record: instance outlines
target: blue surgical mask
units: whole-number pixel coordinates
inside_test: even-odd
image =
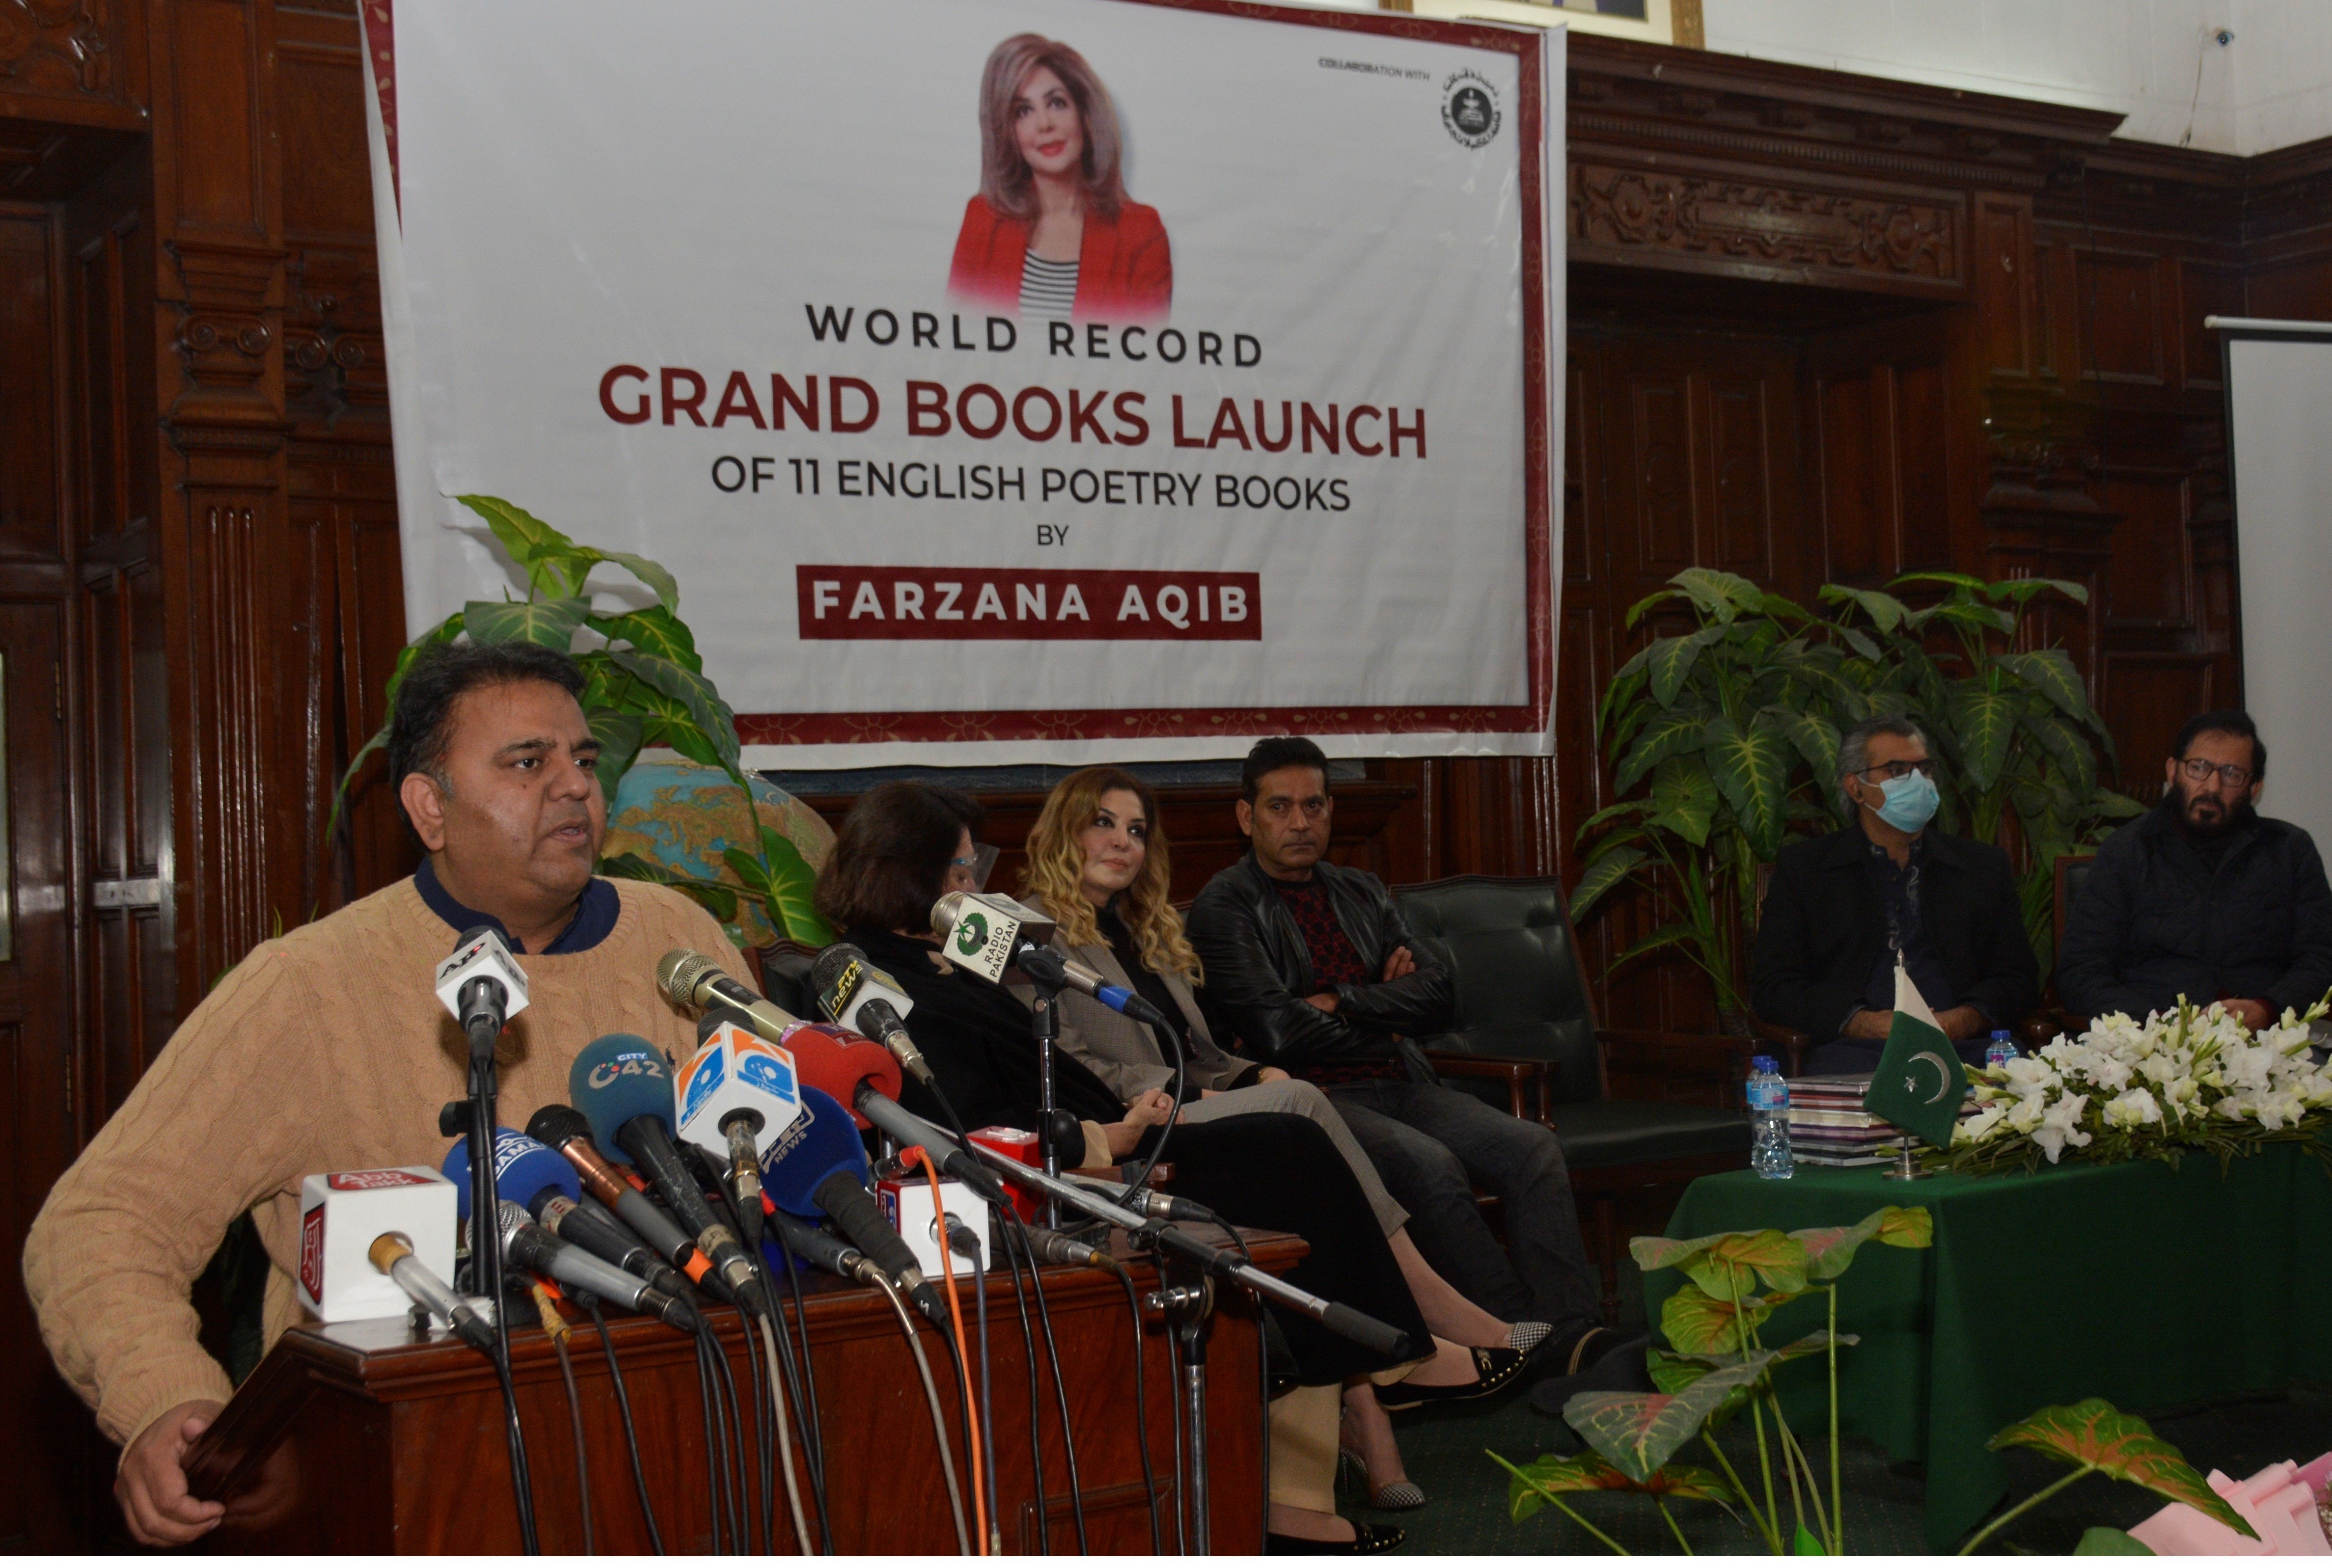
[[[1884,786],[1884,803],[1875,808],[1878,816],[1890,826],[1907,833],[1918,834],[1935,815],[1940,797],[1935,783],[1925,774],[1916,772],[1887,781]]]

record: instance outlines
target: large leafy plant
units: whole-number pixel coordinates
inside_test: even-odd
[[[597,774],[611,807],[622,777],[645,748],[663,747],[727,774],[736,788],[741,831],[724,857],[734,883],[680,874],[634,853],[601,860],[601,872],[677,887],[725,923],[737,920],[740,898],[763,905],[772,927],[802,940],[823,943],[832,936],[810,903],[814,872],[790,840],[760,821],[742,765],[733,714],[705,674],[692,631],[677,614],[678,584],[666,569],[641,556],[584,546],[504,499],[468,494],[456,499],[482,518],[528,583],[524,600],[474,601],[401,650],[387,687],[389,708],[416,658],[426,649],[464,640],[481,644],[533,643],[569,652],[582,668],[587,680],[579,700],[601,749]],[[604,567],[620,568],[654,597],[645,607],[599,608],[592,579]],[[336,791],[329,841],[352,784],[374,752],[386,748],[390,730],[387,722],[353,757]]]
[[[1795,823],[1824,817],[1820,785],[1834,773],[1839,741],[1838,706],[1857,697],[1856,658],[1876,661],[1878,646],[1735,575],[1694,567],[1629,610],[1629,627],[1664,607],[1682,607],[1696,623],[1691,631],[1657,637],[1622,667],[1608,687],[1598,718],[1620,794],[1648,785],[1644,794],[1607,807],[1582,824],[1580,838],[1595,840],[1570,906],[1580,918],[1608,893],[1630,881],[1650,882],[1675,899],[1677,917],[1630,944],[1615,963],[1666,949],[1679,950],[1708,976],[1722,1016],[1746,1013],[1744,953],[1757,866],[1774,859]]]
[[[2068,653],[2062,648],[2022,648],[2024,619],[2036,602],[2051,594],[2086,604],[2086,589],[2060,579],[2022,578],[1989,583],[1953,573],[1918,573],[1897,579],[1889,587],[1943,588],[1939,601],[1916,609],[1888,592],[1826,585],[1821,597],[1866,616],[1881,650],[1878,674],[1868,695],[1871,705],[1906,713],[1922,727],[1939,755],[1940,822],[1947,830],[2022,852],[2021,903],[2026,929],[2045,970],[2052,960],[2053,865],[2058,857],[2092,847],[2115,822],[2140,813],[2142,805],[2100,785],[2099,758],[2112,759],[2112,742]]]
[[[1687,1554],[1692,1549],[1668,1506],[1670,1498],[1701,1498],[1740,1508],[1771,1553],[1840,1553],[1844,1548],[1837,1390],[1837,1350],[1858,1341],[1837,1332],[1837,1283],[1865,1242],[1923,1249],[1932,1244],[1932,1217],[1926,1209],[1888,1207],[1850,1226],[1719,1233],[1696,1239],[1634,1238],[1630,1248],[1641,1269],[1677,1268],[1687,1280],[1663,1306],[1660,1326],[1670,1348],[1648,1353],[1657,1393],[1593,1392],[1576,1395],[1563,1406],[1563,1419],[1588,1444],[1590,1452],[1566,1459],[1549,1455],[1524,1468],[1488,1455],[1510,1473],[1509,1510],[1518,1524],[1551,1504],[1615,1551],[1622,1549],[1563,1500],[1566,1493],[1612,1489],[1647,1494]],[[1787,1362],[1819,1354],[1826,1357],[1829,1381],[1829,1499],[1824,1501],[1821,1473],[1783,1417],[1772,1374]],[[1820,1292],[1828,1299],[1828,1326],[1780,1347],[1765,1346],[1759,1330],[1781,1306]],[[1716,1434],[1744,1411],[1754,1427],[1759,1486],[1747,1484]],[[1674,1462],[1695,1440],[1718,1468],[1714,1471]],[[1792,1507],[1787,1530],[1779,1504],[1785,1495]],[[1776,1487],[1775,1459],[1787,1492]]]

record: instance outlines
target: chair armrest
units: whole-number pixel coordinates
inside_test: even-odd
[[[2072,1012],[2061,1007],[2052,1005],[2040,1008],[2024,1019],[2016,1031],[2028,1051],[2034,1051],[2050,1043],[2060,1033],[2078,1038],[2088,1031],[2091,1023],[2090,1017]]]
[[[1437,1072],[1448,1076],[1503,1079],[1508,1087],[1511,1114],[1521,1119],[1534,1119],[1534,1113],[1526,1105],[1525,1088],[1535,1085],[1535,1119],[1544,1122],[1549,1115],[1549,1092],[1553,1077],[1548,1063],[1541,1060],[1427,1050],[1427,1059]]]
[[[1805,1032],[1764,1021],[1752,1014],[1749,1019],[1750,1029],[1756,1037],[1781,1049],[1785,1054],[1788,1075],[1794,1075],[1801,1071],[1803,1055],[1812,1043],[1811,1037]]]

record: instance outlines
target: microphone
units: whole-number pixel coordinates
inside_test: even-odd
[[[881,1042],[897,1060],[899,1065],[928,1087],[934,1082],[932,1071],[901,1021],[913,1008],[913,1002],[889,974],[874,966],[855,945],[838,943],[823,949],[814,961],[808,980],[819,1008],[834,1023]]]
[[[1055,1231],[1038,1225],[1028,1225],[1024,1228],[1031,1248],[1039,1259],[1049,1263],[1120,1272],[1121,1265],[1110,1254],[1075,1241]]]
[[[781,1209],[774,1209],[769,1217],[771,1234],[763,1243],[764,1260],[776,1269],[784,1269],[784,1254],[788,1253],[845,1278],[872,1286],[884,1278],[880,1268],[855,1250]]]
[[[677,948],[666,952],[657,965],[658,988],[679,1008],[701,1011],[724,1002],[749,1015],[754,1031],[771,1041],[782,1041],[785,1032],[799,1022],[722,971],[712,958],[692,950]]]
[[[447,1321],[461,1338],[491,1357],[497,1356],[493,1331],[467,1303],[416,1257],[407,1237],[391,1231],[375,1238],[367,1253],[374,1267],[390,1277],[417,1306]]]
[[[695,1242],[738,1299],[752,1310],[767,1315],[772,1308],[750,1258],[733,1231],[719,1222],[681,1157],[673,1137],[674,1087],[664,1056],[647,1040],[617,1032],[602,1037],[585,1049],[571,1065],[569,1088],[574,1106],[589,1122],[595,1142],[612,1143],[630,1155],[684,1226],[695,1231]]]
[[[492,1054],[492,1043],[509,1022],[528,1005],[528,984],[499,932],[491,926],[480,925],[462,933],[452,954],[437,966],[434,978],[435,990],[468,1037],[473,1059]]]
[[[1106,1184],[1064,1174],[1062,1179],[1152,1219],[1212,1224],[1219,1221],[1212,1211],[1190,1200],[1172,1197],[1146,1187],[1132,1189],[1114,1184]]]
[[[777,1145],[764,1169],[765,1192],[775,1207],[805,1221],[830,1217],[854,1246],[890,1277],[935,1324],[950,1322],[938,1292],[922,1274],[909,1246],[884,1219],[866,1184],[871,1170],[852,1119],[836,1100],[816,1088],[802,1089],[802,1114]]]
[[[1057,927],[1048,917],[1003,895],[953,892],[944,895],[932,908],[932,929],[941,937],[946,957],[996,984],[1009,984],[1016,977],[1055,989],[1072,988],[1140,1022],[1173,1027],[1165,1015],[1141,997],[1046,945]]]
[[[508,1128],[499,1129],[494,1145],[499,1194],[518,1202],[554,1236],[645,1280],[661,1290],[675,1296],[683,1295],[682,1278],[645,1243],[631,1237],[603,1208],[579,1206],[581,1194],[576,1172],[561,1158],[535,1139]],[[441,1167],[456,1190],[458,1217],[466,1221],[473,1207],[467,1137],[455,1141]]]
[[[748,1250],[759,1247],[761,1213],[760,1159],[800,1113],[793,1053],[760,1037],[750,1016],[722,1003],[707,1012],[699,1027],[700,1050],[681,1070],[679,1136],[727,1165],[738,1201],[739,1216]]]
[[[850,1107],[859,1126],[879,1127],[902,1144],[922,1144],[922,1123],[898,1105],[894,1098],[902,1083],[899,1064],[871,1041],[827,1025],[804,1025],[790,1037],[803,1084]],[[929,1148],[941,1173],[964,1182],[993,1203],[1009,1202],[1001,1184],[987,1165],[956,1149]],[[918,1130],[903,1134],[899,1129],[908,1126]]]
[[[576,1169],[583,1189],[650,1246],[664,1260],[699,1284],[708,1277],[710,1261],[661,1209],[626,1182],[592,1140],[588,1120],[569,1106],[546,1105],[528,1122],[527,1135],[563,1156]],[[718,1276],[712,1276],[715,1291],[726,1289]]]
[[[694,1333],[699,1320],[688,1304],[575,1247],[558,1240],[530,1219],[523,1208],[506,1198],[500,1203],[500,1241],[507,1261],[659,1319],[682,1332]]]

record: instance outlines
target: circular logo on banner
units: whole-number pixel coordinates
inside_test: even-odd
[[[1470,69],[1458,71],[1445,81],[1441,114],[1445,125],[1455,140],[1467,148],[1481,148],[1496,138],[1502,125],[1502,118],[1495,89],[1486,79]]]
[[[967,955],[979,952],[987,943],[989,936],[988,924],[980,914],[974,912],[966,915],[957,927],[956,936],[959,951]]]

